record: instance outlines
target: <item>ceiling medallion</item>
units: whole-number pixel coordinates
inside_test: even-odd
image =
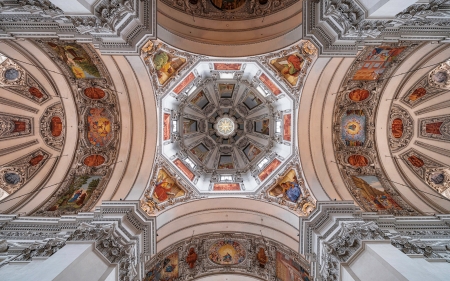
[[[227,137],[228,137],[234,133],[235,133],[235,129],[237,126],[235,125],[235,121],[228,117],[221,117],[223,118],[219,118],[215,126],[216,129],[218,134],[226,138]]]

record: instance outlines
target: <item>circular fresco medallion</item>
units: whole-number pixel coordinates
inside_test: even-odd
[[[348,121],[346,128],[346,132],[350,135],[356,135],[360,132],[361,128],[361,124],[357,120],[353,120],[349,122]]]
[[[216,264],[223,265],[234,265],[242,263],[245,259],[246,255],[246,252],[243,246],[239,242],[231,240],[222,240],[216,242],[212,244],[208,251],[208,256],[210,260]]]
[[[21,178],[20,175],[14,172],[8,172],[4,174],[4,179],[6,183],[11,185],[15,185],[19,183]]]
[[[19,72],[19,71],[13,68],[10,68],[5,71],[4,76],[6,80],[13,81],[19,78],[20,73]]]
[[[210,0],[213,5],[217,8],[223,11],[232,11],[242,7],[245,4],[246,0]]]
[[[435,73],[432,77],[433,81],[437,82],[435,83],[439,83],[441,84],[446,82],[448,78],[448,74],[444,71],[439,71]]]

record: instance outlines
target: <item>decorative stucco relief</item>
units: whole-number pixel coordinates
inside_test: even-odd
[[[24,116],[1,113],[0,116],[0,140],[15,138],[21,138],[19,137],[29,136],[34,134],[34,117],[28,117]]]
[[[403,200],[383,170],[375,144],[375,117],[381,93],[387,80],[382,78],[390,75],[399,64],[417,45],[400,43],[395,45],[385,45],[377,47],[368,47],[358,56],[348,72],[336,97],[334,120],[334,140],[335,154],[342,177],[354,199],[364,210],[376,212],[381,214],[414,215],[418,213]],[[383,65],[375,62],[380,59],[386,61]]]
[[[391,109],[390,116],[389,114],[388,129],[389,127],[388,134],[389,145],[392,152],[396,152],[402,149],[408,145],[411,140],[413,136],[414,128],[414,120],[410,115],[407,110],[398,105],[394,105]]]
[[[40,119],[40,133],[42,138],[46,145],[56,150],[61,151],[64,145],[65,139],[66,124],[66,120],[63,105],[58,102],[46,108]]]
[[[116,92],[111,78],[101,59],[89,44],[79,44],[67,41],[62,42],[57,40],[35,40],[36,44],[43,49],[52,60],[59,66],[61,71],[67,78],[77,104],[78,132],[78,142],[71,168],[62,183],[37,211],[34,215],[58,216],[64,214],[70,214],[90,210],[100,197],[109,181],[116,161],[120,135],[120,117]],[[62,147],[60,135],[64,135],[64,128],[60,129],[64,124],[62,108],[50,106],[41,121],[49,119],[56,124],[45,127],[47,133],[59,135],[48,139],[48,143],[57,149]]]
[[[0,169],[0,188],[10,194],[14,193],[23,186],[34,177],[45,164],[51,155],[46,151],[42,149],[39,149],[18,159],[8,163],[4,164]]]
[[[418,119],[419,129],[419,138],[424,138],[433,140],[437,140],[446,142],[450,142],[450,115],[444,115],[438,116]]]
[[[34,102],[38,104],[41,104],[47,101],[51,97],[42,89],[44,89],[37,81],[34,77],[13,60],[8,58],[0,64],[0,85],[4,88],[10,91]]]
[[[243,274],[264,280],[291,280],[290,276],[295,276],[299,280],[314,280],[310,273],[310,267],[308,262],[294,251],[278,242],[259,235],[235,233],[212,233],[192,237],[176,243],[161,251],[145,264],[146,276],[145,281],[157,280],[153,278],[163,272],[170,278],[188,280],[219,274]],[[171,265],[170,272],[165,269]]]

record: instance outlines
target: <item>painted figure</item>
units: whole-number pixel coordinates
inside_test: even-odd
[[[259,248],[259,250],[257,254],[257,259],[261,268],[264,268],[266,263],[267,263],[268,259],[268,257],[267,257],[263,248]]]
[[[197,260],[197,255],[194,248],[190,248],[189,252],[186,258],[186,261],[190,268],[194,268],[195,264],[195,263]]]

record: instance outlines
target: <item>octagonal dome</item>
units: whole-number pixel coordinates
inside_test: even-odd
[[[295,98],[281,85],[271,75],[259,61],[250,59],[229,61],[209,59],[199,60],[185,76],[179,78],[179,83],[175,84],[164,93],[161,102],[162,109],[160,113],[164,131],[161,135],[161,149],[162,155],[178,173],[182,177],[200,193],[216,194],[245,193],[255,193],[292,159],[294,150],[292,129],[295,125]]]

